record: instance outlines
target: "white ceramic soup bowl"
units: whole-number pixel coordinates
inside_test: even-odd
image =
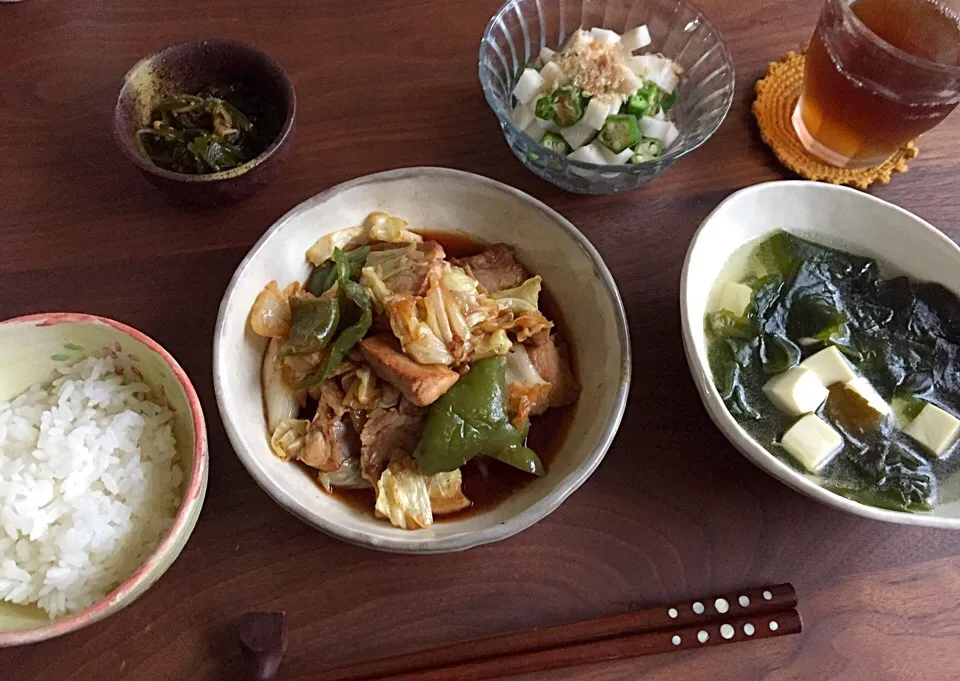
[[[522,192],[480,176],[442,168],[408,168],[380,173],[341,184],[302,203],[274,224],[243,260],[229,285],[221,305],[214,339],[214,380],[218,404],[230,441],[244,465],[262,488],[280,505],[316,528],[352,543],[388,551],[422,553],[456,551],[506,538],[540,521],[586,480],[600,462],[613,439],[625,407],[631,372],[629,339],[624,310],[613,279],[596,250],[573,225],[545,205]],[[269,281],[304,281],[310,269],[304,253],[322,235],[357,225],[372,211],[382,211],[403,218],[415,229],[466,235],[481,243],[505,242],[515,247],[522,263],[540,276],[562,311],[583,393],[573,409],[567,436],[544,477],[536,479],[497,505],[459,519],[446,520],[420,530],[402,530],[374,517],[373,509],[355,508],[322,491],[296,464],[281,461],[270,451],[259,374],[266,343],[249,329],[248,316],[256,296]]]
[[[960,499],[950,500],[925,513],[907,513],[876,508],[840,496],[821,487],[814,476],[795,471],[766,450],[742,429],[726,408],[714,384],[708,363],[704,321],[709,293],[731,255],[749,241],[757,239],[779,229],[805,233],[810,239],[880,261],[882,275],[905,274],[917,280],[939,282],[955,292],[960,292],[960,248],[936,228],[900,207],[853,189],[806,181],[782,181],[757,185],[732,194],[702,222],[689,247],[682,273],[680,298],[684,346],[690,370],[709,415],[730,442],[753,463],[796,490],[824,504],[860,516],[895,523],[954,528],[960,528]]]
[[[20,317],[0,322],[0,401],[10,400],[35,383],[53,379],[58,365],[75,362],[90,355],[110,354],[127,375],[134,374],[153,389],[157,399],[165,399],[175,412],[173,427],[183,478],[180,490],[182,500],[173,524],[149,557],[139,568],[104,598],[82,611],[51,619],[39,607],[16,605],[0,601],[0,647],[38,642],[74,631],[107,617],[133,602],[161,577],[179,555],[194,529],[205,497],[209,465],[206,428],[200,402],[188,377],[173,357],[156,342],[133,328],[103,317],[72,313],[52,313]]]

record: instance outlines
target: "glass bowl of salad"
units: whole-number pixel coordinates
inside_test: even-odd
[[[638,188],[668,168],[674,161],[701,146],[719,127],[731,106],[735,80],[732,59],[720,33],[695,6],[683,0],[509,0],[490,20],[480,45],[479,76],[488,103],[497,115],[506,140],[517,157],[538,176],[566,190],[586,194],[613,194]]]

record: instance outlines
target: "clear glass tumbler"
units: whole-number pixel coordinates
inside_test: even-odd
[[[806,150],[837,167],[869,167],[881,163],[906,142],[938,124],[960,102],[960,28],[956,14],[932,0],[827,0],[807,53],[802,94],[793,115],[793,126]]]

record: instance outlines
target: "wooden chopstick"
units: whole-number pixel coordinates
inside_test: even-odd
[[[520,633],[502,635],[340,667],[324,674],[326,681],[474,681],[577,665],[799,633],[802,627],[795,590],[788,583],[763,588],[743,590],[711,598]]]

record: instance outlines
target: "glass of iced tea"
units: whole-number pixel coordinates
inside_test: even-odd
[[[853,168],[877,166],[908,141],[938,124],[960,101],[960,20],[953,10],[933,0],[827,0],[807,52],[802,94],[793,115],[793,127],[807,150],[833,166]]]

